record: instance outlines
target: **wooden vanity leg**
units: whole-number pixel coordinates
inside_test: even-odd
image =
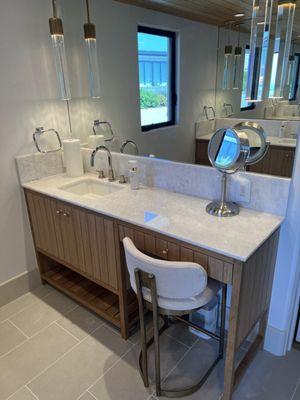
[[[230,312],[229,325],[228,336],[226,350],[225,368],[224,375],[224,383],[223,400],[231,400],[234,388],[235,374],[235,361],[237,349],[236,348],[238,330],[239,314],[239,308],[240,294],[242,278],[242,264],[236,262],[234,265],[233,279],[232,292]]]

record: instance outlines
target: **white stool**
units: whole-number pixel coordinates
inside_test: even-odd
[[[140,371],[145,387],[149,387],[148,376],[147,350],[154,341],[155,351],[155,366],[156,396],[176,397],[187,396],[200,388],[219,361],[223,356],[225,329],[226,297],[227,285],[207,278],[207,274],[204,268],[196,263],[184,262],[171,262],[149,257],[138,250],[127,236],[123,241],[127,266],[129,272],[131,285],[138,297],[141,339],[141,350],[139,362]],[[219,352],[218,356],[201,380],[191,387],[180,390],[165,390],[161,388],[160,357],[159,335],[169,326],[169,316],[187,324],[197,330],[205,333],[219,342]],[[189,315],[206,305],[217,295],[222,287],[221,324],[220,335],[201,328],[189,321]],[[147,343],[144,314],[146,309],[152,310],[153,316],[154,336]],[[164,321],[163,327],[159,329],[158,316],[160,315]]]

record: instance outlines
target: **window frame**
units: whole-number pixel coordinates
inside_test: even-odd
[[[256,85],[257,75],[257,60],[255,64],[254,71],[255,78],[253,81],[252,94],[254,94],[257,89],[257,83]],[[249,111],[255,109],[256,105],[255,106],[255,102],[248,102],[250,103],[248,106],[244,107],[240,107],[240,111],[242,112],[245,111]],[[245,53],[246,51],[246,50],[250,50],[250,46],[248,45],[245,46]],[[243,70],[244,72],[245,64],[245,58],[244,56],[244,61]]]
[[[300,68],[300,53],[298,52],[294,54],[298,58],[297,63],[296,81],[295,82],[294,90],[292,98],[289,98],[289,101],[295,101],[297,99],[297,95],[299,87]]]
[[[169,120],[165,122],[155,123],[147,125],[143,125],[141,120],[141,126],[142,132],[148,132],[152,130],[170,126],[174,126],[176,123],[176,118],[177,96],[176,89],[177,85],[176,78],[176,52],[177,48],[176,41],[176,32],[171,31],[157,28],[149,27],[142,25],[138,25],[137,35],[139,33],[153,34],[153,35],[166,37],[170,39],[170,77],[169,81],[170,89],[170,104],[169,108],[171,116]],[[140,88],[140,74],[139,76],[139,90]]]

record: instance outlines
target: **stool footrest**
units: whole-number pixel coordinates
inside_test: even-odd
[[[219,354],[218,356],[209,368],[203,377],[195,384],[187,388],[172,390],[161,389],[157,395],[166,397],[171,398],[175,398],[182,397],[190,395],[200,389],[207,379],[210,374],[218,363],[222,358],[222,355]],[[148,381],[144,375],[142,364],[142,350],[139,355],[139,370],[142,378],[144,382]],[[169,324],[165,318],[163,318],[164,324],[158,331],[160,336],[169,326]],[[146,343],[147,350],[154,342],[154,335]],[[187,322],[186,320],[179,318],[177,319],[183,322]],[[205,333],[209,334],[210,333],[204,330]],[[197,329],[197,326],[194,327]]]

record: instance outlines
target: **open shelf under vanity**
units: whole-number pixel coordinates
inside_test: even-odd
[[[44,255],[42,256],[48,258],[48,262],[53,264],[46,271],[41,274],[42,279],[51,285],[75,300],[82,305],[86,307],[119,328],[121,323],[120,314],[119,299],[118,295],[107,289],[86,278],[80,274],[59,263],[52,260]],[[133,291],[128,291],[128,312],[130,325],[136,321],[138,316],[136,302],[136,297]]]

